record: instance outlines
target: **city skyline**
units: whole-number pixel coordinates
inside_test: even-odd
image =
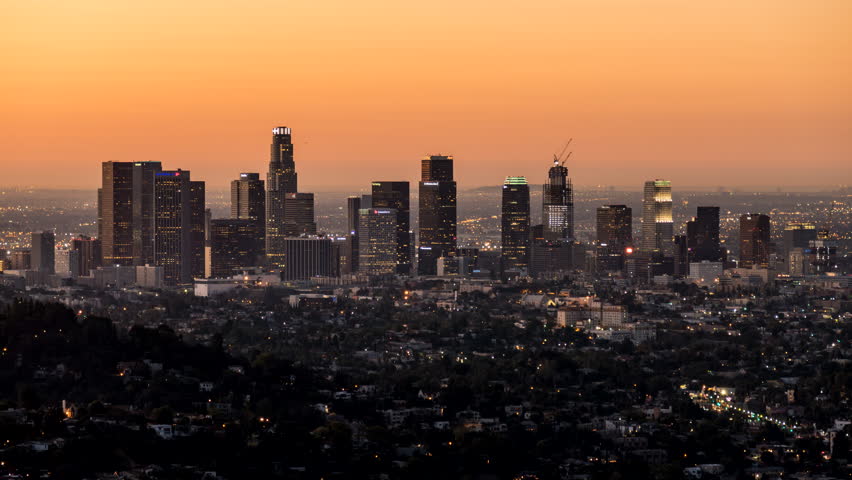
[[[297,148],[303,186],[348,187],[373,181],[371,171],[383,171],[383,178],[416,179],[417,161],[423,154],[448,153],[457,159],[456,181],[465,186],[499,185],[506,174],[523,175],[538,185],[540,167],[572,136],[575,154],[568,167],[576,185],[632,185],[645,178],[665,177],[682,186],[775,186],[791,182],[788,170],[798,170],[794,183],[809,187],[852,183],[850,124],[852,70],[848,61],[852,6],[842,1],[780,4],[763,0],[734,5],[664,2],[640,5],[615,0],[607,4],[544,3],[525,9],[483,3],[411,5],[378,2],[330,7],[294,2],[285,7],[260,1],[237,7],[186,2],[176,5],[152,2],[141,8],[96,1],[41,6],[16,1],[6,12],[1,37],[13,52],[0,82],[7,114],[0,121],[0,152],[8,177],[29,185],[95,188],[91,179],[102,161],[154,161],[185,166],[215,186],[224,185],[240,171],[265,171],[266,155],[262,134],[269,125],[290,125],[300,132]],[[700,177],[693,174],[701,166],[710,166]],[[800,168],[815,161],[824,168]]]

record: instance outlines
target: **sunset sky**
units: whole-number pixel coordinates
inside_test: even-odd
[[[852,183],[852,0],[787,0],[657,1],[653,0],[471,1],[235,1],[11,0],[0,4],[0,184],[96,188],[102,160],[160,160],[169,168],[186,168],[212,188],[220,188],[242,171],[266,172],[272,127],[292,126],[301,190],[364,187],[372,180],[418,180],[418,161],[426,153],[454,154],[460,188],[499,184],[506,175],[526,175],[532,183],[542,183],[552,155],[569,138],[574,138],[569,170],[575,184],[640,187],[646,178],[669,178],[676,186],[803,185],[828,187]]]

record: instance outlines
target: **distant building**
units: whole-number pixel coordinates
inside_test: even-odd
[[[602,271],[619,271],[623,269],[625,249],[633,247],[632,231],[632,209],[624,205],[606,205],[597,208],[596,215],[596,239],[598,243],[597,258],[597,270]]]
[[[790,255],[797,249],[808,249],[810,241],[817,240],[817,230],[815,225],[810,223],[790,223],[786,225],[782,235],[782,242],[785,267],[788,273],[793,274],[797,267],[790,262]]]
[[[544,234],[545,240],[552,241],[574,238],[574,215],[573,192],[572,184],[568,176],[568,169],[554,157],[553,164],[548,171],[548,178],[543,187],[542,199],[543,203],[542,214],[542,223],[544,227]]]
[[[284,239],[284,258],[285,264],[282,275],[282,280],[306,280],[316,276],[323,277],[338,276],[336,267],[337,261],[331,239],[327,237],[304,236],[302,237],[289,237]]]
[[[250,219],[217,219],[211,220],[210,265],[208,276],[215,278],[231,277],[241,268],[257,265],[262,259],[257,250],[259,234],[257,230],[260,226],[256,220]]]
[[[155,264],[163,267],[165,282],[170,285],[191,283],[193,277],[201,277],[204,272],[204,183],[190,181],[190,171],[175,170],[155,173],[154,238],[154,256]]]
[[[418,273],[422,275],[435,275],[437,271],[437,259],[455,252],[457,245],[457,198],[456,183],[453,179],[453,156],[432,155],[424,158],[421,163],[421,180],[419,184],[419,228]]]
[[[9,264],[10,262],[9,270],[17,270],[21,271],[26,270],[30,270],[32,265],[31,256],[31,249],[21,248],[13,249],[9,257]]]
[[[285,198],[287,194],[297,193],[297,174],[295,169],[293,144],[290,127],[275,127],[273,131],[269,168],[266,183],[266,229],[265,233],[266,251],[268,261],[272,266],[283,267],[284,263],[283,240],[287,235],[285,225]]]
[[[102,187],[98,192],[98,237],[101,241],[102,247],[103,265],[133,265],[133,163],[108,161],[102,163]]]
[[[766,269],[769,268],[770,246],[771,240],[770,223],[770,219],[767,215],[759,214],[743,214],[740,218],[740,259],[739,268],[747,268],[757,267]]]
[[[530,243],[530,196],[529,187],[525,177],[507,177],[502,188],[501,230],[503,267],[507,270],[526,270],[529,265]]]
[[[55,249],[55,264],[54,273],[63,277],[67,276],[73,278],[80,276],[79,263],[79,252],[67,248]]]
[[[687,244],[689,259],[690,262],[700,262],[704,261],[715,262],[720,262],[724,260],[723,253],[720,241],[720,208],[715,206],[699,206],[697,209],[697,216],[692,220],[687,223]]]
[[[531,244],[530,253],[529,273],[532,277],[547,275],[551,276],[564,274],[570,271],[574,268],[574,258],[575,242],[565,241],[536,241]]]
[[[397,236],[396,219],[397,212],[393,209],[361,208],[359,218],[359,272],[370,276],[389,275],[396,273],[397,257]]]
[[[55,234],[51,231],[44,231],[42,232],[35,232],[31,234],[31,269],[48,274],[53,274],[55,271]]]
[[[411,250],[410,204],[409,181],[373,181],[372,186],[372,208],[381,209],[392,209],[396,211],[396,241],[397,263],[396,272],[405,275],[410,274],[412,265]]]
[[[724,272],[724,264],[721,262],[713,262],[705,260],[700,262],[691,262],[689,265],[689,274],[688,279],[697,284],[703,286],[712,286],[718,283]]]
[[[77,252],[77,260],[79,263],[76,268],[80,276],[87,276],[91,270],[100,266],[101,252],[101,247],[100,240],[83,235],[81,235],[71,240],[71,249]]]
[[[809,269],[808,273],[814,275],[821,275],[829,272],[833,272],[837,270],[837,242],[831,240],[821,239],[809,241],[807,252],[807,265]]]
[[[286,193],[284,201],[284,215],[285,217],[284,230],[287,237],[303,235],[315,235],[317,231],[314,212],[314,193]]]
[[[265,184],[258,173],[241,173],[239,179],[231,180],[231,219],[248,220],[255,222],[255,245],[253,249],[257,255],[265,255],[265,239],[264,234],[266,226]]]
[[[148,161],[144,162],[132,162],[132,224],[132,247],[133,265],[139,265],[153,264],[154,259],[154,190],[155,174],[162,171],[161,162]]]
[[[672,195],[671,182],[666,180],[645,181],[643,204],[641,253],[645,256],[650,256],[657,253],[665,257],[673,257],[674,253],[673,236],[672,203]]]
[[[347,198],[347,222],[346,243],[341,247],[340,258],[340,268],[342,274],[352,274],[358,272],[358,258],[359,254],[358,250],[359,214],[362,200],[360,196],[351,196]]]
[[[163,267],[150,265],[135,266],[136,274],[136,284],[140,287],[156,289],[165,287],[164,271]]]

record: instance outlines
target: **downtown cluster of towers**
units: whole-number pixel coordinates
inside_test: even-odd
[[[258,173],[243,173],[231,183],[231,217],[214,220],[205,206],[205,184],[185,170],[164,170],[160,162],[103,162],[102,188],[98,192],[98,259],[90,263],[114,266],[160,266],[165,284],[190,284],[194,278],[226,278],[252,267],[280,271],[284,280],[351,275],[446,275],[470,273],[484,262],[485,252],[457,246],[457,186],[453,176],[453,156],[435,155],[422,158],[419,188],[419,213],[417,239],[411,225],[409,181],[374,181],[371,194],[347,198],[347,233],[342,236],[317,235],[313,193],[299,192],[291,128],[278,126],[272,130],[270,161],[265,183]],[[529,185],[524,177],[507,177],[502,189],[501,250],[498,259],[487,267],[491,271],[538,274],[583,268],[598,271],[616,271],[640,277],[664,274],[687,275],[690,262],[727,262],[727,252],[720,243],[719,207],[698,207],[696,218],[687,223],[687,236],[673,235],[671,182],[662,179],[645,182],[640,243],[633,243],[632,210],[623,204],[598,207],[596,244],[586,246],[575,240],[573,191],[567,168],[555,157],[543,188],[542,224],[531,225]],[[741,218],[739,266],[767,267],[772,249],[768,216],[747,214]]]
[[[291,129],[287,127],[273,128],[269,167],[265,183],[258,173],[243,173],[231,183],[231,217],[213,220],[205,206],[205,182],[193,180],[189,170],[164,170],[160,162],[103,162],[102,186],[98,191],[98,264],[108,266],[161,266],[166,284],[187,284],[200,277],[228,277],[252,265],[282,271],[285,280],[351,274],[376,275],[429,275],[458,273],[459,260],[470,255],[470,250],[457,248],[457,186],[453,176],[453,156],[434,155],[423,158],[419,188],[419,212],[417,240],[411,228],[410,187],[408,181],[374,181],[370,194],[347,199],[347,235],[336,237],[317,235],[313,193],[299,192]],[[573,238],[573,197],[566,167],[554,163],[545,189],[543,237],[550,241]],[[525,252],[529,241],[528,197],[525,218],[518,205],[505,204],[504,232],[505,261],[507,268],[526,268]],[[515,177],[514,184],[506,186],[527,188],[525,179]]]

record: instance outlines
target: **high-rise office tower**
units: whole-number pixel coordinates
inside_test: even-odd
[[[397,212],[393,209],[362,208],[359,213],[359,272],[370,276],[383,275],[391,275],[396,272],[397,264]]]
[[[601,245],[606,245],[609,250],[620,253],[627,247],[632,246],[633,242],[632,237],[632,209],[624,205],[606,205],[597,208],[596,215],[596,236],[597,242]]]
[[[553,164],[548,172],[548,178],[543,187],[543,199],[542,222],[544,228],[545,240],[574,239],[574,212],[572,183],[568,177],[568,169],[555,158]]]
[[[254,265],[257,259],[255,249],[257,245],[258,225],[256,221],[251,219],[231,219],[213,219],[210,223],[210,276],[216,278],[228,277],[238,272],[241,267],[249,267]]]
[[[633,246],[632,231],[632,209],[624,205],[607,205],[596,208],[596,239],[598,244],[596,250],[596,269],[600,271],[622,271],[624,266],[625,250]]]
[[[270,161],[266,184],[266,225],[265,238],[267,259],[272,266],[283,267],[284,263],[283,239],[287,236],[286,228],[285,201],[286,194],[297,193],[297,175],[295,169],[290,127],[275,127],[273,133]]]
[[[411,273],[411,240],[410,217],[410,192],[409,181],[377,181],[372,183],[372,207],[376,209],[392,209],[396,211],[396,227],[397,231],[396,240],[397,264],[396,273],[407,275]]]
[[[422,275],[435,275],[437,271],[437,259],[455,252],[457,244],[457,200],[456,183],[453,179],[453,156],[432,155],[421,160],[421,180],[419,184],[419,230],[418,273]]]
[[[77,252],[77,260],[80,264],[75,268],[83,276],[88,276],[90,271],[100,266],[101,250],[99,239],[94,239],[87,236],[81,235],[71,240],[71,249]]]
[[[256,222],[255,233],[255,245],[252,249],[261,261],[265,256],[265,243],[264,234],[266,226],[266,210],[265,202],[266,194],[263,181],[258,173],[241,173],[239,179],[231,181],[231,218]],[[258,264],[255,260],[252,264]]]
[[[744,268],[750,268],[754,267],[763,268],[768,268],[769,264],[770,244],[771,240],[770,219],[767,215],[761,214],[743,214],[740,218],[740,260],[739,267]]]
[[[260,179],[260,173],[241,173],[239,179],[235,179],[231,183],[231,218],[249,220],[258,220],[265,223],[265,185],[264,181]]]
[[[792,273],[791,270],[793,266],[790,259],[791,254],[798,248],[804,250],[808,249],[810,241],[817,240],[817,230],[814,224],[808,223],[791,223],[786,225],[783,235],[784,262],[788,273]]]
[[[315,235],[317,231],[314,212],[314,193],[287,193],[284,200],[285,222],[284,232],[286,236]]]
[[[674,257],[672,207],[672,197],[671,182],[664,180],[645,181],[643,205],[641,254],[646,257],[656,254],[666,257]]]
[[[317,276],[326,277],[336,275],[336,260],[331,238],[327,237],[305,236],[303,237],[289,237],[284,239],[285,265],[282,274],[283,280],[305,280]]]
[[[133,264],[133,163],[108,161],[102,163],[102,187],[99,191],[98,198],[99,237],[102,247],[103,264],[109,266],[116,265],[129,266]]]
[[[194,277],[203,277],[205,269],[204,252],[208,227],[207,209],[205,208],[206,202],[205,182],[201,181],[192,181],[190,184],[190,235],[191,275]]]
[[[527,268],[529,264],[530,246],[530,196],[529,187],[525,177],[510,177],[506,178],[502,190],[502,211],[501,222],[502,258],[504,269],[509,270],[522,270]]]
[[[340,273],[345,274],[351,274],[357,272],[358,268],[358,247],[359,211],[361,207],[361,196],[351,196],[347,198],[347,230],[344,243],[340,247]]]
[[[687,222],[686,229],[687,230],[686,241],[689,262],[700,262],[704,261],[715,262],[719,262],[723,260],[723,255],[720,240],[720,208],[715,206],[699,206],[697,209],[697,215],[694,219]]]
[[[44,231],[42,232],[35,232],[31,234],[31,269],[49,274],[55,273],[55,251],[56,247],[55,240],[55,234],[51,231]]]
[[[154,263],[164,268],[164,280],[169,284],[190,283],[193,276],[202,276],[204,269],[204,182],[191,182],[189,171],[176,170],[155,173],[154,196]]]
[[[146,162],[134,162],[132,168],[132,212],[133,264],[139,266],[153,263],[154,255],[153,234],[154,174],[162,171],[162,162],[148,161]]]

